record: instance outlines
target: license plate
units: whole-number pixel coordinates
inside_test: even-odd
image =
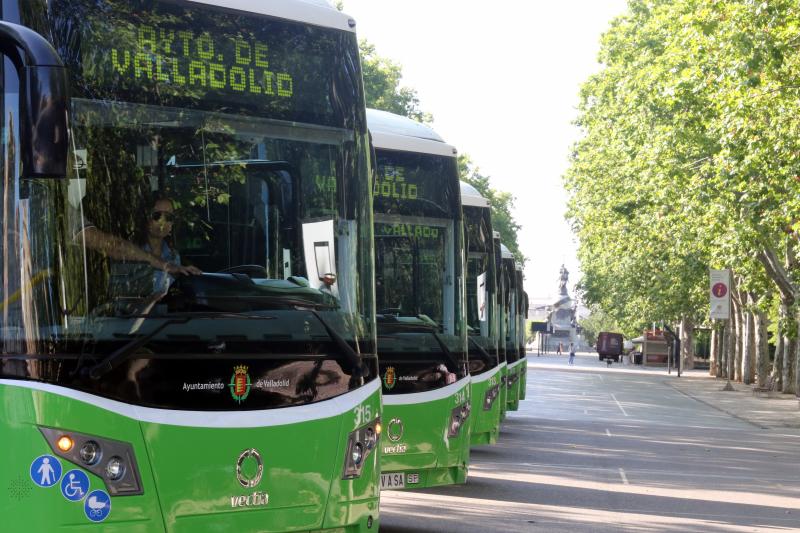
[[[405,477],[404,473],[382,473],[380,480],[380,486],[381,490],[395,489],[400,488],[405,488]]]

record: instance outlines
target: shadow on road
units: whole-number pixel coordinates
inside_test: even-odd
[[[577,532],[631,531],[648,532],[677,532],[800,531],[800,439],[782,439],[768,431],[759,430],[730,418],[731,428],[725,428],[724,414],[698,411],[697,420],[651,423],[641,417],[591,417],[559,419],[551,415],[578,407],[561,402],[558,407],[546,405],[564,390],[542,382],[528,391],[537,399],[505,422],[498,446],[473,449],[469,482],[465,485],[411,492],[384,492],[382,499],[382,531],[388,533],[518,531]],[[663,395],[664,402],[690,402],[674,391],[643,379],[644,392]],[[633,400],[625,403],[634,413],[648,407],[645,399],[638,408]],[[572,402],[588,402],[581,394],[573,393]],[[598,397],[606,385],[598,384],[599,389],[589,391]],[[688,407],[702,411],[708,408],[699,403]]]

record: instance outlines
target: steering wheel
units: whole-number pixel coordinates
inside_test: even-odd
[[[218,271],[219,273],[234,274],[244,274],[252,278],[268,278],[268,272],[262,265],[250,264],[248,265],[240,265],[228,268]]]

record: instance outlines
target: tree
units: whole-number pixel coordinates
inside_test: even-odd
[[[416,90],[401,86],[402,68],[398,63],[377,54],[375,46],[365,40],[361,40],[360,47],[366,102],[368,107],[390,112],[408,117],[423,123],[429,124],[433,122],[433,117],[430,113],[422,111]]]
[[[583,85],[578,123],[586,134],[577,144],[564,182],[571,195],[569,217],[579,238],[585,297],[622,321],[669,320],[686,324],[706,320],[707,268],[735,265],[734,314],[735,332],[725,359],[733,376],[749,382],[755,369],[762,380],[767,356],[764,339],[768,317],[781,316],[777,333],[782,349],[784,392],[794,391],[798,353],[794,350],[798,317],[794,305],[800,294],[796,268],[800,202],[800,162],[800,112],[800,60],[795,52],[800,35],[800,7],[793,1],[741,2],[730,0],[631,0],[628,13],[614,21],[602,41],[600,58],[604,68]]]
[[[512,214],[515,199],[510,193],[498,191],[492,188],[490,184],[490,177],[481,174],[480,170],[466,154],[460,154],[458,160],[459,175],[461,180],[475,187],[482,196],[487,199],[490,205],[492,214],[492,224],[494,231],[499,231],[501,241],[511,252],[520,263],[524,263],[526,259],[520,250],[517,238],[517,232],[522,228],[516,222]]]
[[[603,309],[597,306],[590,307],[590,314],[577,322],[581,328],[581,333],[587,343],[593,346],[596,345],[598,334],[603,331],[612,332],[623,332],[627,337],[634,338],[639,335],[641,330],[631,329],[625,331],[612,316],[608,315]]]
[[[433,114],[421,110],[417,91],[411,88],[401,86],[402,74],[402,66],[388,58],[378,55],[375,46],[363,39],[360,43],[361,60],[367,107],[394,113],[429,125],[433,124]],[[518,247],[517,232],[521,227],[516,222],[512,214],[515,199],[510,193],[494,190],[489,183],[490,178],[481,174],[478,168],[466,154],[460,154],[458,162],[460,178],[474,186],[490,203],[492,210],[492,222],[494,229],[500,233],[502,243],[508,247],[518,261],[523,263],[526,259]],[[344,9],[343,2],[339,1],[335,4],[340,11]]]

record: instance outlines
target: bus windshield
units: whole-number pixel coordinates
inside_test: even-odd
[[[321,373],[328,355],[349,374],[354,353],[374,354],[371,282],[372,254],[369,191],[366,129],[355,36],[335,30],[224,10],[182,7],[177,3],[143,1],[141,10],[114,0],[53,0],[45,17],[29,13],[31,27],[45,23],[73,77],[71,113],[71,168],[67,180],[20,179],[16,192],[11,183],[3,183],[3,239],[0,245],[4,282],[0,323],[2,353],[97,360],[138,338],[153,339],[139,351],[149,357],[218,353],[318,358],[309,362]]]
[[[419,383],[433,374],[444,384],[464,376],[465,369],[461,363],[464,347],[461,335],[465,327],[462,316],[463,294],[456,282],[462,275],[459,254],[461,240],[458,184],[454,158],[441,156],[379,149],[377,153],[377,178],[374,186],[376,295],[380,352],[390,360],[407,357],[408,372],[420,374]],[[428,359],[442,361],[441,365],[430,366]]]
[[[468,335],[470,336],[470,373],[477,374],[498,365],[497,354],[497,332],[494,323],[496,312],[494,305],[495,297],[495,276],[492,235],[489,208],[464,206],[463,211],[467,253],[466,290]],[[489,360],[486,360],[485,354],[489,354]]]

